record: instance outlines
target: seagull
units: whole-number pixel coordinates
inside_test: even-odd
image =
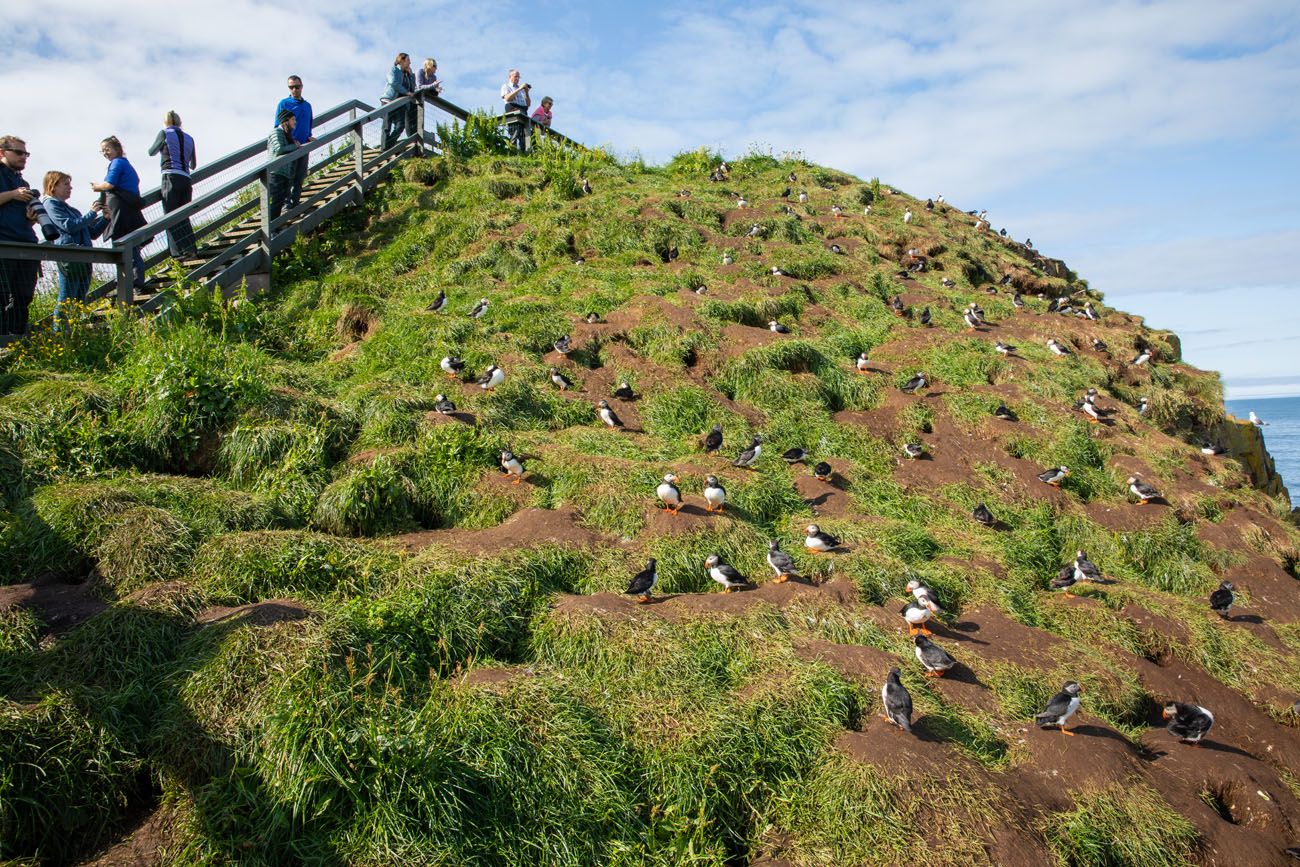
[[[1046,342],[1047,348],[1054,354],[1058,356],[1066,356],[1072,354],[1070,349],[1059,342],[1054,338],[1049,338]]]
[[[650,603],[652,591],[657,581],[656,559],[651,558],[644,569],[637,573],[631,580],[625,593],[638,596],[637,604]]]
[[[999,355],[1008,356],[1016,352],[1016,346],[999,341],[995,342],[995,350]]]
[[[1227,618],[1235,601],[1234,586],[1232,582],[1224,580],[1220,583],[1219,587],[1210,594],[1209,601],[1210,608],[1222,618]]]
[[[706,436],[703,441],[705,451],[710,454],[715,453],[721,448],[723,441],[722,424],[715,424],[712,429]]]
[[[572,388],[573,384],[563,373],[559,372],[556,368],[552,367],[549,371],[549,376],[552,382],[562,391]]]
[[[782,334],[787,334],[791,333],[789,328],[783,324],[780,323],[775,320],[771,320],[769,323],[769,330],[775,333]]]
[[[437,394],[435,397],[434,409],[437,413],[445,415],[453,413],[457,410],[454,403],[448,399],[442,394]]]
[[[508,476],[514,476],[514,484],[519,484],[522,480],[524,469],[522,462],[508,449],[502,451],[500,457],[500,463],[504,470]]]
[[[592,187],[587,178],[582,179],[581,187],[583,194],[588,195],[592,194]]]
[[[908,442],[903,444],[902,449],[905,456],[910,459],[919,459],[924,453],[924,448],[921,444]]]
[[[1268,423],[1261,420],[1253,410],[1248,413],[1248,418],[1250,423],[1258,427],[1266,426]]]
[[[568,355],[572,350],[572,346],[570,338],[567,333],[553,343],[554,350],[562,355]]]
[[[823,553],[828,552],[839,546],[840,542],[836,537],[824,532],[815,524],[811,524],[806,528],[805,547],[813,553]]]
[[[1062,689],[1051,698],[1043,711],[1035,716],[1035,723],[1042,727],[1058,727],[1063,734],[1073,736],[1073,732],[1068,731],[1066,727],[1070,718],[1079,709],[1082,690],[1078,683],[1071,681],[1065,684]]]
[[[791,577],[801,577],[791,556],[780,549],[778,540],[774,539],[769,542],[769,551],[767,555],[767,561],[776,573],[775,583],[784,583]]]
[[[1130,363],[1134,366],[1141,366],[1147,363],[1151,357],[1151,351],[1146,348],[1142,348]]]
[[[860,372],[865,373],[869,371],[869,364],[868,353],[862,352],[855,361],[856,369]]]
[[[975,506],[972,512],[973,519],[978,523],[986,527],[993,527],[997,522],[993,514],[984,503],[981,502]]]
[[[499,368],[494,365],[490,365],[478,379],[477,383],[482,389],[486,391],[494,388],[504,380],[505,376],[504,372]]]
[[[753,470],[754,466],[761,454],[762,450],[759,437],[754,436],[749,447],[740,453],[733,462],[733,466]]]
[[[600,399],[597,405],[599,418],[607,425],[612,428],[621,428],[624,426],[622,421],[610,406],[605,399]]]
[[[751,582],[733,567],[723,562],[717,554],[710,554],[706,559],[705,564],[707,572],[710,578],[724,587],[726,593],[738,589],[751,586]]]
[[[1017,421],[1017,415],[1002,401],[992,414],[1000,420],[1009,421]]]
[[[614,397],[622,401],[629,401],[634,399],[635,395],[633,390],[626,381],[620,381],[619,387],[613,393]]]
[[[906,393],[913,394],[926,387],[928,381],[927,380],[924,373],[918,372],[915,376],[910,379],[899,389]]]
[[[909,225],[912,220],[912,213],[910,209],[905,211],[903,218],[903,222]]]
[[[667,473],[656,489],[656,496],[664,503],[665,511],[675,516],[681,509],[683,505],[679,488],[676,486],[677,476],[672,473]]]
[[[1142,482],[1138,476],[1134,475],[1129,477],[1127,481],[1129,492],[1133,494],[1137,499],[1136,505],[1144,505],[1151,501],[1161,497],[1160,493],[1152,486],[1146,483]]]
[[[782,454],[782,459],[786,462],[790,464],[798,463],[804,460],[807,456],[807,451],[801,447],[794,447],[789,449]]]
[[[727,496],[725,489],[715,475],[709,475],[706,479],[703,494],[706,504],[706,511],[713,512],[722,512],[725,505]]]
[[[465,362],[458,357],[454,356],[446,356],[441,360],[440,365],[441,369],[449,376],[454,378],[462,371],[465,366]]]
[[[444,290],[440,289],[438,294],[432,303],[427,306],[426,310],[430,312],[440,313],[444,311],[448,304],[447,297]]]

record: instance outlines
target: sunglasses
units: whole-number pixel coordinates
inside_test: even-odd
[[[289,85],[287,89],[295,90],[299,90],[303,89],[303,85],[299,84],[297,85]]]
[[[10,148],[5,148],[2,150],[12,153],[25,157],[27,157],[31,155],[29,151]]]

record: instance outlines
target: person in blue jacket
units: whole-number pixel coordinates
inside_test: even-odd
[[[59,236],[53,243],[57,245],[90,247],[94,239],[100,236],[110,223],[103,214],[104,204],[96,200],[91,206],[91,213],[84,215],[67,202],[72,193],[72,177],[62,171],[49,171],[43,176],[43,202],[47,214],[59,232]],[[60,262],[58,266],[59,278],[59,291],[56,312],[55,330],[60,330],[65,316],[64,304],[70,301],[84,302],[90,285],[92,269],[90,263]]]
[[[144,202],[140,194],[140,183],[138,174],[126,157],[120,140],[115,136],[110,136],[101,141],[100,154],[110,162],[104,181],[91,184],[93,190],[105,194],[105,209],[109,215],[108,238],[113,241],[118,241],[147,224],[143,214]],[[134,287],[142,290],[145,285],[145,268],[141,249],[144,244],[137,244],[133,250],[134,276]]]
[[[386,88],[380,102],[387,103],[414,93],[416,85],[415,75],[411,68],[409,53],[402,52],[397,54],[388,76]],[[403,129],[413,136],[416,132],[417,118],[416,107],[413,102],[404,109],[392,112],[387,117],[383,141],[383,150],[387,150],[402,133]]]

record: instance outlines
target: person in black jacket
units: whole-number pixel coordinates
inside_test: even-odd
[[[190,172],[197,167],[196,153],[194,139],[181,129],[182,123],[180,116],[174,111],[168,111],[164,118],[165,127],[158,134],[147,154],[151,156],[161,153],[161,193],[164,213],[169,213],[191,202],[193,193]],[[176,259],[195,255],[196,249],[191,222],[187,219],[166,231],[170,255]]]
[[[38,192],[30,187],[20,173],[26,166],[28,155],[24,140],[12,135],[0,136],[0,241],[36,244],[37,239],[33,226],[35,214],[29,205],[38,198]],[[0,259],[0,335],[26,334],[28,322],[28,309],[34,295],[36,282],[40,271],[40,263],[34,260]]]

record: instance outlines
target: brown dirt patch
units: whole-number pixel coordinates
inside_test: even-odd
[[[311,612],[298,601],[291,599],[273,599],[251,604],[231,607],[215,606],[200,611],[195,618],[198,623],[205,624],[222,623],[260,627],[270,626],[278,623],[304,620],[311,616]]]
[[[123,839],[92,860],[83,863],[83,867],[157,867],[170,862],[165,857],[167,847],[171,844],[175,819],[173,809],[161,807],[150,814]]]
[[[848,466],[848,461],[836,459],[826,459],[833,469],[833,474],[829,482],[820,481],[811,473],[811,468],[800,465],[795,466],[794,486],[816,518],[834,518],[841,517],[851,511],[852,503],[850,496],[843,487],[848,482],[840,472]],[[812,459],[807,463],[815,464],[817,459]]]
[[[68,583],[48,575],[29,582],[0,587],[0,610],[21,608],[35,611],[45,623],[52,634],[59,634],[77,626],[109,607],[109,603],[98,594],[98,581],[90,580],[79,583]]]
[[[444,545],[469,553],[483,555],[499,553],[512,548],[529,547],[551,543],[587,548],[606,542],[601,535],[578,524],[577,512],[566,508],[557,510],[525,509],[517,512],[500,525],[482,530],[448,529],[430,530],[390,537],[387,542],[410,552],[416,552],[435,544]]]
[[[961,620],[951,628],[941,627],[944,634],[961,643],[962,649],[993,661],[1015,664],[1029,669],[1048,670],[1053,667],[1053,654],[1064,645],[1062,641],[1046,631],[1023,625],[1011,619],[992,605],[982,605],[963,613]]]

